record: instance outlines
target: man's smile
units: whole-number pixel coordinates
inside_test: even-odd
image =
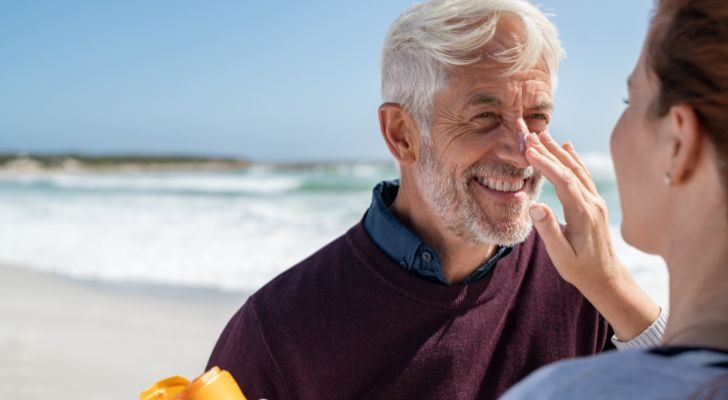
[[[489,177],[475,176],[473,181],[479,190],[496,199],[507,201],[525,202],[530,199],[530,191],[534,184],[534,177],[525,178],[507,177]]]
[[[524,187],[526,183],[524,179],[518,179],[508,178],[510,179],[500,178],[476,177],[477,182],[481,185],[489,189],[494,190],[501,192],[515,192],[520,191]]]

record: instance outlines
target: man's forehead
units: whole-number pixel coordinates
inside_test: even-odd
[[[552,89],[551,75],[544,61],[530,68],[522,71],[515,72],[511,72],[512,65],[508,65],[488,58],[483,58],[479,61],[470,65],[454,66],[447,69],[448,82],[456,85],[461,84],[466,85],[471,87],[486,82],[490,83],[492,87],[507,87],[528,82],[532,86],[536,86],[541,87],[550,93]]]
[[[497,107],[502,107],[512,103],[511,99],[504,99],[500,93],[483,90],[479,90],[471,93],[466,101],[466,106],[478,106],[483,105]],[[553,104],[550,95],[544,92],[534,93],[531,96],[527,95],[521,99],[525,102],[522,106],[531,110],[548,111],[553,110]]]
[[[540,64],[525,71],[507,74],[510,66],[487,59],[470,65],[451,67],[448,72],[447,82],[441,93],[453,101],[465,106],[478,105],[504,106],[514,104],[516,97],[521,99],[520,105],[527,108],[545,110],[551,109],[552,94],[551,77],[546,70],[545,64]]]
[[[469,102],[497,104],[496,98],[502,102],[515,95],[522,97],[524,101],[533,102],[551,102],[551,86],[550,75],[542,71],[534,69],[505,76],[503,68],[472,68],[468,69],[462,68],[459,73],[450,76],[448,86],[467,98]]]

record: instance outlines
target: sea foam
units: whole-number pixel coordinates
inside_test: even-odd
[[[122,282],[147,282],[166,285],[202,287],[251,292],[343,233],[361,219],[371,199],[371,190],[378,181],[397,177],[397,170],[392,163],[326,164],[304,168],[281,168],[263,165],[239,171],[215,172],[53,173],[41,172],[0,178],[0,261],[76,278]],[[619,216],[618,199],[608,156],[596,155],[584,157],[609,203],[617,251],[649,293],[660,301],[666,301],[666,274],[660,258],[645,255],[625,244],[618,235]],[[546,188],[543,197],[556,211],[560,208],[553,190]]]

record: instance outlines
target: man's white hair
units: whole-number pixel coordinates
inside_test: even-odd
[[[561,46],[555,26],[536,6],[525,0],[434,0],[409,7],[391,26],[386,36],[382,57],[382,94],[384,102],[398,103],[413,116],[423,137],[428,140],[431,121],[434,95],[447,83],[448,67],[473,64],[481,60],[480,51],[495,35],[498,22],[502,14],[516,17],[522,24],[525,43],[519,43],[513,48],[502,50],[488,56],[494,60],[512,66],[505,71],[506,75],[530,69],[543,60],[551,77],[552,87],[556,87],[558,66],[565,53]]]

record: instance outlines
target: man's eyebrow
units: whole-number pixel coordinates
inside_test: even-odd
[[[494,95],[486,93],[478,93],[473,95],[468,102],[468,105],[489,105],[498,107],[503,106],[503,101],[498,97]]]
[[[541,101],[530,107],[528,107],[529,110],[538,111],[551,111],[553,108],[553,103],[549,101]]]

